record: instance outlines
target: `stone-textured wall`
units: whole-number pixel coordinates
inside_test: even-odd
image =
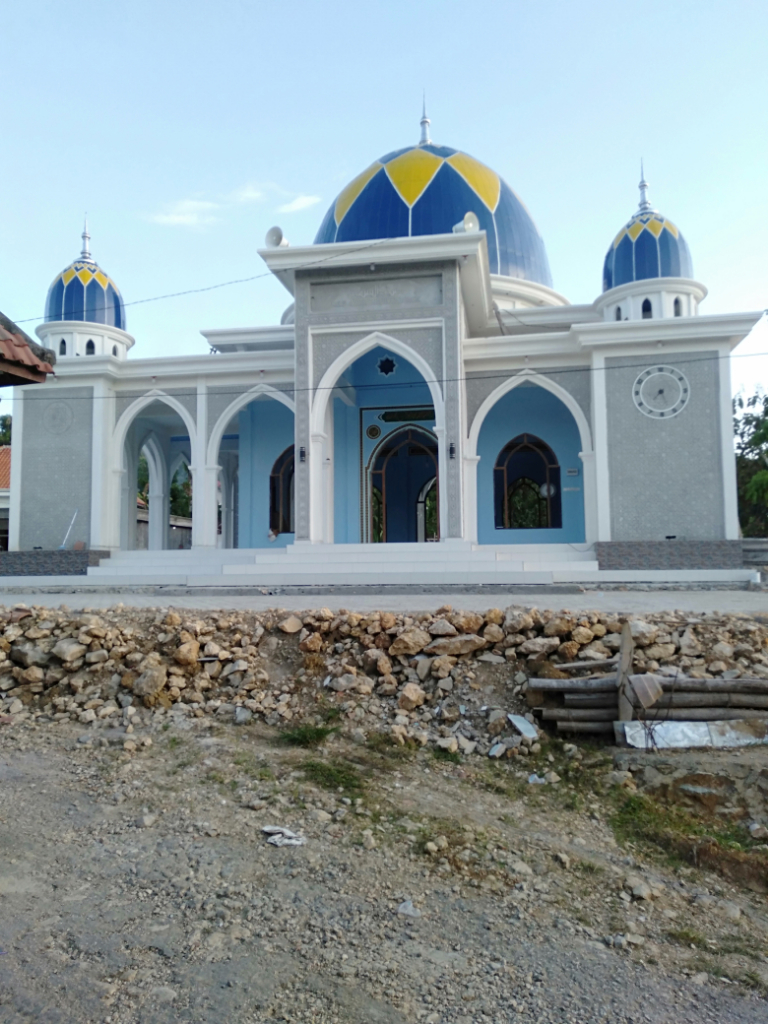
[[[93,398],[93,387],[56,388],[47,394],[40,389],[30,390],[24,397],[21,441],[23,470],[20,504],[20,550],[36,548],[55,549],[63,542],[76,508],[78,512],[67,542],[70,546],[77,542],[90,543]]]
[[[42,550],[34,551],[0,552],[0,576],[86,575],[88,567],[98,565],[101,559],[109,557],[109,552],[93,550],[76,551],[72,550]]]
[[[719,356],[713,352],[662,352],[657,363],[649,356],[618,357],[606,359],[607,424],[611,512],[611,537],[616,540],[663,540],[670,534],[681,540],[721,540],[725,534],[720,422]],[[651,419],[634,407],[633,384],[643,370],[654,365],[671,365],[685,373],[690,385],[690,401],[680,414],[668,419]]]
[[[595,548],[600,570],[738,569],[743,567],[742,541],[721,541],[639,541],[597,542]]]
[[[469,431],[482,402],[506,380],[518,376],[519,370],[504,371],[495,369],[486,371],[473,371],[466,375],[465,387],[467,404],[467,423]],[[589,368],[575,369],[553,367],[541,372],[541,376],[547,378],[567,392],[575,399],[591,426],[591,372]]]

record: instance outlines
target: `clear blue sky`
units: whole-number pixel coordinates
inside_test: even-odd
[[[40,317],[49,281],[79,253],[83,211],[89,211],[93,255],[120,286],[125,302],[258,274],[266,269],[256,253],[269,226],[279,223],[292,243],[311,243],[327,206],[346,183],[377,156],[417,140],[422,91],[426,89],[433,139],[468,151],[497,170],[526,202],[545,240],[556,288],[574,302],[591,302],[600,291],[602,262],[611,239],[637,207],[640,156],[644,157],[653,203],[682,229],[690,245],[696,277],[711,289],[703,314],[768,307],[768,60],[768,4],[763,0],[646,0],[642,3],[490,0],[249,0],[132,0],[124,3],[27,1],[0,7],[3,85],[0,106],[3,153],[0,196],[0,309],[16,320]],[[128,329],[136,338],[136,356],[204,352],[200,328],[274,324],[289,300],[278,281],[271,278],[193,296],[128,307]],[[733,361],[736,383],[768,383],[768,357]],[[760,329],[746,346],[768,352],[768,331]]]

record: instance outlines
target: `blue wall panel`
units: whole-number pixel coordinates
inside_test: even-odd
[[[269,542],[269,481],[272,468],[279,455],[294,442],[294,416],[290,409],[274,399],[257,399],[239,413],[239,483],[238,506],[238,548],[283,547],[294,541],[294,534],[280,534],[274,542]]]
[[[579,543],[585,540],[582,463],[578,456],[581,446],[579,431],[572,414],[560,400],[548,391],[535,385],[522,385],[513,389],[500,399],[486,417],[480,431],[477,453],[480,457],[477,473],[478,539],[480,544],[504,544]],[[533,434],[548,444],[555,454],[561,467],[562,507],[562,529],[496,530],[494,520],[494,492],[493,467],[502,448],[511,440],[522,433]],[[578,469],[578,476],[568,476],[568,469]]]

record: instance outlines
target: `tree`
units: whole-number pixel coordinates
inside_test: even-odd
[[[734,424],[736,455],[739,516],[743,537],[768,537],[768,396],[759,389],[749,399],[740,393],[734,400]]]
[[[170,515],[191,518],[192,510],[192,484],[191,475],[186,464],[182,464],[177,471],[170,486]]]
[[[2,415],[0,418],[0,445],[11,445],[12,441],[12,419],[11,415]]]

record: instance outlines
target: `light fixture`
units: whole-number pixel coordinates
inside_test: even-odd
[[[299,449],[299,460],[302,464],[306,462],[306,448],[302,445]]]
[[[455,459],[456,455],[456,446],[454,442],[449,442],[449,459]]]

